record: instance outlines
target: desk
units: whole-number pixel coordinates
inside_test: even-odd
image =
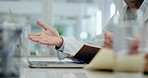
[[[22,69],[21,76],[21,78],[115,78],[115,76],[113,72],[105,71],[91,71],[82,69],[74,68],[29,68],[28,66],[24,65]],[[139,78],[134,74],[135,75],[131,74],[126,74],[128,75],[124,75],[126,76],[122,78]],[[148,75],[144,75],[144,78],[148,78]]]

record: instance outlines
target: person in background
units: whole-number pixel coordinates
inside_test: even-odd
[[[143,20],[144,23],[141,34],[139,35],[141,36],[135,37],[135,38],[132,43],[131,42],[129,49],[130,47],[130,51],[128,51],[132,54],[136,54],[138,51],[139,44],[142,43],[142,46],[144,43],[144,46],[148,46],[148,35],[147,37],[148,29],[148,14],[147,16],[148,12],[148,8],[147,3],[148,5],[148,0],[124,0],[128,6],[127,8],[132,9],[137,9],[142,11],[143,13],[143,18],[144,22]],[[109,45],[107,46],[112,47],[112,36],[113,36],[112,32],[106,32],[105,37],[106,37],[105,40],[106,38],[105,42],[106,40],[106,45]],[[147,60],[146,61],[145,70],[148,71],[148,52],[146,52],[145,57]],[[142,39],[142,42],[140,42],[140,39]],[[123,10],[126,11],[126,10],[127,9]]]
[[[148,27],[148,22],[147,21],[148,17],[147,12],[148,14],[148,8],[147,3],[148,5],[148,0],[124,0],[127,5],[119,12],[125,13],[123,14],[124,16],[126,14],[126,10],[129,9],[137,9],[142,11],[143,13],[144,26],[143,30],[144,29]],[[113,29],[113,16],[108,23],[105,29],[106,29],[105,38],[106,36],[105,40],[106,38],[105,43],[110,47],[112,47],[112,37],[113,33],[112,35]],[[136,39],[134,44],[136,44],[138,40],[138,38]]]
[[[105,27],[102,34],[100,35],[95,36],[91,41],[87,42],[82,42],[75,39],[70,38],[62,36],[60,36],[56,30],[50,26],[44,25],[42,22],[38,21],[37,22],[37,23],[40,27],[44,29],[44,31],[35,33],[32,33],[28,35],[28,39],[32,40],[32,41],[47,45],[55,46],[55,48],[58,52],[57,51],[57,55],[59,59],[59,60],[63,60],[63,59],[75,54],[84,44],[94,45],[100,47],[108,47],[112,48],[112,38],[111,38],[113,34],[112,35],[113,29],[113,25],[114,27],[113,20],[114,15],[109,21]],[[148,28],[148,8],[147,6],[148,0],[124,0],[127,5],[123,8],[120,12],[126,13],[126,10],[132,8],[138,9],[143,11],[144,19],[144,27],[148,29],[147,26]]]

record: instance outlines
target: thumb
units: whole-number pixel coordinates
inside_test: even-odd
[[[48,30],[49,29],[47,25],[46,27],[46,25],[39,21],[37,21],[37,24],[42,28],[46,30]]]

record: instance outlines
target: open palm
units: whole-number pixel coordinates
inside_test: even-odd
[[[28,39],[32,40],[32,41],[47,45],[51,45],[59,47],[62,45],[63,41],[59,34],[58,34],[57,30],[56,30],[53,28],[49,26],[47,26],[42,23],[38,21],[37,22],[37,23],[40,27],[44,29],[42,32],[32,33],[28,35]]]

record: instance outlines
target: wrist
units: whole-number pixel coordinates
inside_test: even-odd
[[[59,44],[55,46],[60,48],[62,46],[63,42],[64,41],[62,37],[60,35]]]

